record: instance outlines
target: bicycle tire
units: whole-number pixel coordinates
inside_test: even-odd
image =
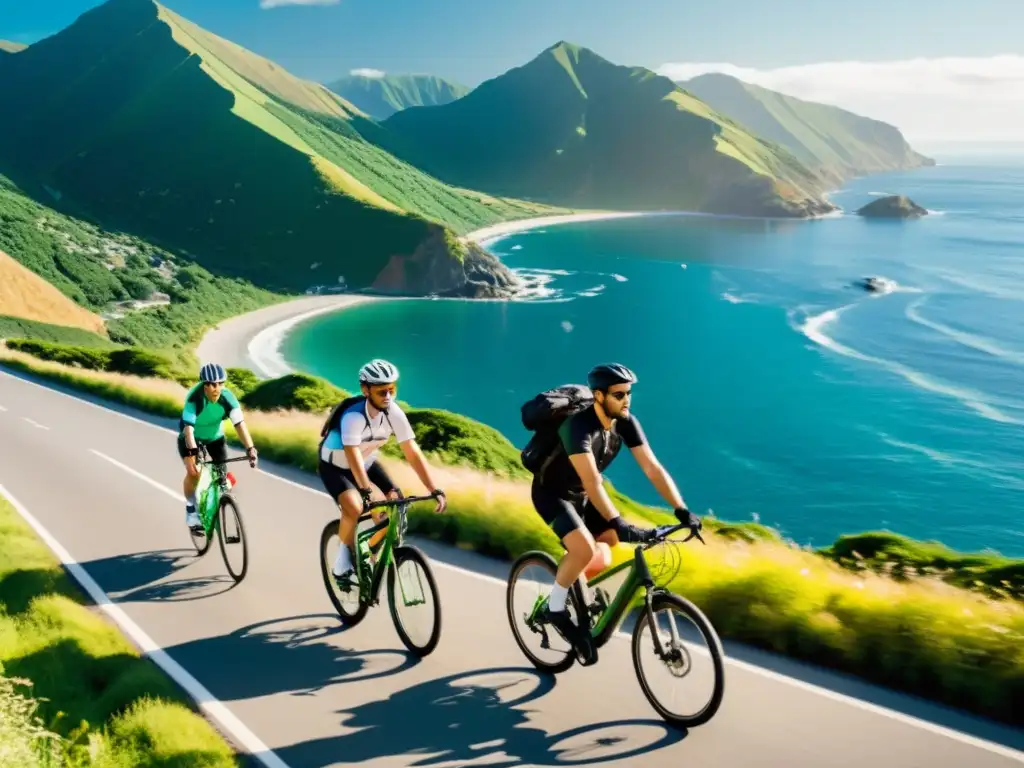
[[[550,572],[552,584],[557,570],[557,565],[552,557],[545,552],[531,551],[520,556],[511,566],[506,588],[506,607],[509,623],[515,640],[520,649],[535,668],[550,674],[559,674],[569,669],[576,662],[576,652],[570,647],[563,660],[553,663],[545,662],[535,656],[529,649],[520,633],[516,618],[513,600],[514,588],[519,575],[527,565],[536,565]],[[567,599],[572,603],[576,617],[580,615],[575,595],[571,589]]]
[[[221,497],[218,513],[220,517],[219,523],[216,527],[223,560],[229,574],[237,584],[246,577],[248,566],[248,558],[247,539],[241,514],[237,503],[232,496],[226,494]],[[242,566],[238,574],[234,573],[228,557],[225,529],[225,521],[226,509],[229,505],[232,508],[237,526],[243,557]]]
[[[204,556],[209,550],[212,544],[212,539],[215,533],[217,526],[217,522],[215,518],[209,530],[204,532],[202,535],[198,535],[189,528],[189,533],[190,537],[199,557]]]
[[[389,603],[392,620],[401,641],[412,654],[420,658],[430,654],[436,647],[440,638],[442,618],[439,591],[427,558],[418,548],[410,545],[405,545],[395,548],[388,569],[387,584]],[[428,642],[421,647],[416,646],[404,628],[398,615],[395,590],[398,585],[397,573],[400,565],[407,560],[416,561],[423,569],[428,587],[433,599],[434,609],[434,624]]]
[[[700,609],[690,601],[676,594],[659,591],[654,596],[652,602],[652,611],[655,615],[666,606],[671,605],[682,611],[695,624],[707,643],[715,674],[714,690],[710,699],[701,711],[691,716],[681,716],[670,713],[655,696],[644,675],[639,656],[643,628],[649,626],[649,618],[645,610],[641,611],[632,633],[632,657],[635,672],[642,691],[655,711],[666,721],[676,726],[687,728],[700,726],[711,720],[717,712],[723,700],[725,683],[724,670],[724,653],[721,642],[713,626]]]
[[[348,627],[352,627],[360,623],[365,616],[369,607],[367,603],[363,601],[361,593],[357,609],[352,612],[347,611],[338,598],[336,592],[336,583],[331,570],[333,565],[327,561],[327,547],[332,537],[337,536],[339,524],[337,520],[332,520],[325,525],[321,535],[319,553],[320,567],[325,589],[331,602],[344,625]]]

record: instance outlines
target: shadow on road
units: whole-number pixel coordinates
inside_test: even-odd
[[[508,768],[525,765],[591,765],[643,756],[648,763],[661,764],[658,751],[681,741],[687,733],[672,729],[659,719],[636,719],[608,721],[552,734],[531,716],[529,705],[554,689],[555,680],[526,667],[500,667],[475,670],[431,680],[391,694],[388,698],[338,712],[345,715],[341,727],[355,732],[299,743],[275,750],[280,758],[294,768],[330,764],[343,755],[346,762],[360,762],[387,757],[402,757],[408,766],[431,766],[447,763],[461,764],[480,761],[490,768]]]
[[[156,550],[119,555],[88,561],[81,564],[99,585],[109,594],[118,596],[165,578],[197,561],[195,549],[176,548],[172,549]]]
[[[414,666],[418,660],[403,649],[357,650],[344,647],[337,642],[343,637],[343,627],[336,614],[318,614],[278,618],[246,626],[228,634],[189,641],[164,649],[180,664],[201,680],[216,697],[225,701],[253,698],[289,691],[292,695],[311,695],[333,684],[370,680],[397,674]]]

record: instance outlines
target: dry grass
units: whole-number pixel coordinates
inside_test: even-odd
[[[49,283],[0,250],[0,314],[57,325],[75,327],[105,336],[106,331],[103,319],[77,304]]]

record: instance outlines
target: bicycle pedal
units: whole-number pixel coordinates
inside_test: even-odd
[[[574,646],[575,654],[578,663],[582,666],[591,666],[597,663],[598,657],[597,649],[592,644],[589,650],[590,650],[592,655],[588,656],[582,649]]]
[[[240,541],[240,537],[236,536],[226,536],[225,538],[225,542],[228,543],[239,543]]]

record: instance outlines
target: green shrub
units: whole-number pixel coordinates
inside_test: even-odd
[[[106,370],[109,360],[109,351],[104,349],[69,345],[52,342],[26,339],[8,339],[5,344],[8,348],[28,354],[43,360],[47,360],[70,366],[92,370]]]
[[[247,369],[235,367],[230,367],[226,369],[228,377],[227,386],[240,398],[250,392],[260,384],[260,380],[254,373]]]
[[[259,383],[240,400],[246,408],[266,411],[283,409],[287,410],[291,409],[315,413],[320,413],[328,410],[343,399],[349,396],[347,392],[321,378],[299,373],[294,373]]]
[[[418,443],[423,450],[446,464],[467,466],[506,477],[528,477],[529,473],[521,464],[520,451],[502,434],[493,428],[462,415],[441,409],[424,409],[408,408],[406,411]],[[387,443],[393,455],[400,453],[400,448],[393,443]]]

